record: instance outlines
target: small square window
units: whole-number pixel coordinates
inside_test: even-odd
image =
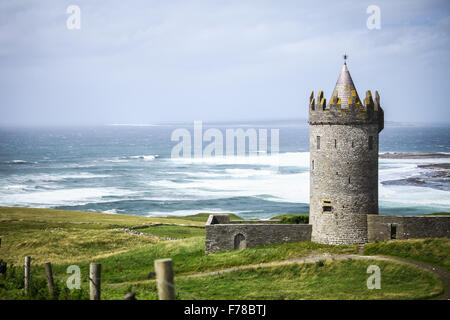
[[[330,200],[323,200],[323,212],[331,212],[332,210],[332,205]]]

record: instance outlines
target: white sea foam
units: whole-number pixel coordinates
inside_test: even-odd
[[[21,181],[29,183],[30,181],[39,182],[55,182],[64,180],[69,179],[86,179],[103,178],[112,177],[112,175],[102,174],[95,174],[87,172],[79,172],[81,173],[59,174],[35,174],[16,176],[12,177],[17,181]]]
[[[97,166],[97,160],[93,160],[87,163],[85,162],[64,163],[60,163],[52,161],[44,161],[40,162],[43,166],[48,167],[50,166],[53,169],[71,169],[76,168],[74,169],[87,168],[91,168]]]
[[[124,163],[129,162],[128,160],[124,159],[106,159],[103,161],[107,162],[116,163]]]
[[[23,160],[13,160],[9,161],[5,161],[5,163],[10,164],[24,164],[28,163],[27,161]]]
[[[218,165],[229,164],[248,164],[264,166],[274,164],[273,157],[258,157],[260,156],[221,158],[175,159],[175,161],[191,164],[204,164],[209,165],[213,172],[188,172],[189,176],[199,178],[194,181],[183,182],[165,179],[153,181],[148,184],[171,190],[187,197],[209,199],[244,196],[251,196],[258,197],[264,193],[264,199],[268,200],[292,202],[309,203],[309,152],[304,152],[280,154],[278,164],[282,166],[291,166],[306,170],[306,172],[280,175],[277,170],[231,168],[219,170],[216,169]],[[446,191],[440,191],[425,187],[403,186],[388,186],[380,184],[380,203],[389,204],[389,206],[401,206],[414,205],[439,207],[448,210],[450,206],[450,193]],[[380,159],[380,166],[379,177],[380,181],[403,179],[416,176],[428,169],[418,167],[417,165],[448,162],[448,159],[439,159]]]
[[[106,159],[102,160],[105,162],[116,163],[125,163],[130,161],[131,160],[137,160],[152,161],[160,157],[156,154],[154,155],[136,155],[120,157],[120,158]]]
[[[158,196],[152,197],[144,196],[139,198],[140,200],[157,201],[172,201],[189,200],[186,197],[180,194],[179,196],[176,196],[176,194],[172,193],[172,196],[168,197],[170,196],[165,197],[163,196]]]
[[[223,172],[215,172],[217,171],[211,172],[183,172],[177,171],[179,172],[171,172],[168,174],[178,175],[182,174],[183,175],[187,175],[188,177],[197,178],[205,178],[222,177],[224,176]]]
[[[430,207],[445,210],[449,210],[450,206],[450,192],[428,188],[412,186],[387,186],[379,184],[379,197],[380,205],[388,207]]]
[[[37,174],[13,175],[0,182],[0,205],[23,205],[38,206],[79,205],[90,203],[111,201],[108,196],[118,197],[114,200],[128,200],[132,194],[133,199],[163,201],[221,199],[236,197],[255,197],[274,202],[309,203],[309,152],[290,152],[277,155],[238,157],[180,159],[169,159],[167,163],[166,174],[154,176],[151,172],[136,176],[137,181],[150,187],[137,190],[127,187],[122,188],[106,187],[101,188],[91,184],[94,180],[88,179],[115,177],[111,175],[86,172],[57,174]],[[380,206],[389,207],[427,207],[446,211],[450,210],[450,192],[433,189],[427,187],[384,185],[379,183]],[[448,159],[379,159],[379,181],[405,179],[430,170],[417,167],[422,164],[441,163],[448,162]],[[85,188],[59,189],[60,182],[67,179],[85,179]],[[145,155],[112,160],[132,161],[136,159],[148,160],[155,159],[156,155]],[[181,215],[205,212],[206,208],[198,211],[186,210],[177,211]],[[225,208],[209,208],[207,212],[231,212]],[[56,189],[37,191],[33,187],[38,185]],[[294,168],[293,173],[277,170],[284,167]],[[152,212],[151,215],[167,215],[168,212]]]
[[[23,185],[18,184],[20,185],[7,185],[2,187],[3,190],[24,190],[28,188],[28,186],[26,185],[21,184]]]
[[[170,215],[171,216],[179,216],[179,217],[201,213],[211,213],[216,214],[229,213],[238,214],[244,212],[242,211],[233,211],[224,209],[212,208],[210,208],[206,207],[202,209],[184,210],[176,210],[168,212],[160,211],[153,211],[146,216],[151,217],[157,216],[162,217]]]
[[[430,171],[429,169],[417,167],[420,165],[423,165],[437,163],[444,163],[449,162],[449,159],[438,158],[440,159],[379,159],[379,180],[382,181],[404,179],[415,176],[419,175],[420,173]]]
[[[248,169],[225,169],[225,174],[230,175],[234,177],[241,178],[245,178],[255,176],[260,176],[258,177],[273,175],[277,173],[275,170],[262,170]]]
[[[118,213],[117,209],[112,209],[110,210],[101,211],[104,213],[113,214],[118,214]]]
[[[15,197],[16,194],[20,197],[27,197],[29,194],[31,199],[35,193],[41,191],[48,190],[48,192],[61,190],[61,184],[66,183],[65,180],[71,179],[84,181],[85,179],[87,184],[90,179],[94,179],[112,177],[111,175],[100,174],[96,174],[85,172],[73,174],[40,174],[12,175],[6,179],[0,181],[0,190],[4,191],[4,196],[10,199]],[[22,203],[26,202],[24,199]],[[44,198],[42,201],[46,201]]]
[[[268,155],[264,154],[259,155],[239,156],[206,157],[196,158],[173,158],[170,160],[177,163],[190,164],[199,164],[222,165],[251,165],[274,166],[296,166],[305,167],[309,166],[309,152],[287,152],[289,153],[271,154]]]
[[[269,174],[263,170],[261,175],[257,175],[258,170],[253,170],[251,177],[248,175],[242,176],[239,174],[233,178],[220,178],[208,179],[208,178],[185,182],[168,180],[167,179],[148,182],[149,185],[165,189],[171,192],[181,193],[186,197],[207,199],[237,197],[259,197],[264,194],[264,200],[309,203],[309,172],[279,175],[276,170]]]
[[[96,202],[106,202],[110,200],[104,198],[113,196],[118,197],[125,197],[135,193],[135,192],[128,190],[111,187],[106,188],[79,188],[54,190],[38,191],[25,193],[5,194],[0,194],[0,204],[5,205],[47,205],[51,206],[60,205],[81,205]]]
[[[134,156],[129,156],[125,158],[134,159],[139,159],[147,161],[150,161],[154,160],[160,156],[158,155],[138,155]]]
[[[176,174],[184,174],[190,177],[195,178],[215,178],[219,177],[226,178],[246,178],[254,176],[266,176],[276,174],[276,171],[272,170],[264,169],[241,169],[235,168],[237,169],[225,169],[220,171],[216,170],[213,172],[176,172]]]
[[[424,172],[430,171],[430,169],[417,167],[420,165],[448,162],[448,159],[442,158],[437,159],[380,159],[379,164],[379,205],[385,207],[414,207],[431,208],[434,210],[442,210],[446,211],[450,210],[450,192],[421,186],[397,185],[387,185],[381,184],[381,182],[395,180],[405,179],[421,175]]]

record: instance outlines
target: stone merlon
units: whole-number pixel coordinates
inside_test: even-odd
[[[362,104],[349,72],[346,64],[344,64],[332,95],[328,104],[323,95],[323,91],[319,91],[317,99],[314,98],[314,92],[311,93],[309,107],[309,124],[338,124],[347,125],[370,124],[378,124],[378,133],[384,128],[384,113],[380,103],[380,97],[378,91],[375,92],[375,99],[372,98],[372,94],[370,90],[366,92],[366,96]]]

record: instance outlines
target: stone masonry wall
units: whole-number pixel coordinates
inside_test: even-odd
[[[270,222],[262,221],[258,223],[253,222],[249,224],[239,223],[225,223],[225,224],[214,222],[219,220],[224,221],[224,218],[215,219],[210,217],[207,222],[213,222],[206,225],[206,253],[210,252],[239,249],[242,248],[250,248],[272,244],[287,242],[307,241],[311,241],[311,232],[312,226],[308,224],[275,224]]]
[[[330,244],[354,244],[367,242],[367,223],[366,214],[378,214],[378,124],[352,125],[319,125],[310,125],[310,222],[313,226],[312,235],[312,241]]]
[[[396,225],[396,239],[428,238],[433,237],[450,237],[450,216],[399,216],[377,215],[367,215],[368,233],[368,238],[369,242],[380,241],[386,241],[391,239],[391,226]]]

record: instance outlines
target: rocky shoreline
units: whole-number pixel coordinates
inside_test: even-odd
[[[450,153],[424,153],[404,152],[405,153],[399,152],[389,152],[385,153],[381,153],[379,154],[379,158],[384,159],[423,159],[450,158]]]
[[[416,165],[419,168],[424,170],[416,176],[403,179],[391,180],[382,182],[383,185],[403,185],[428,187],[440,190],[450,191],[450,163],[437,163],[431,164]],[[395,159],[421,159],[444,158],[450,158],[450,154],[432,153],[403,153],[405,154],[397,153],[389,153],[385,154],[380,154],[380,158]]]
[[[450,163],[439,163],[441,164],[436,164],[422,165],[418,165],[418,167],[423,168],[430,169],[434,169],[436,170],[441,169],[446,170],[450,170]]]

